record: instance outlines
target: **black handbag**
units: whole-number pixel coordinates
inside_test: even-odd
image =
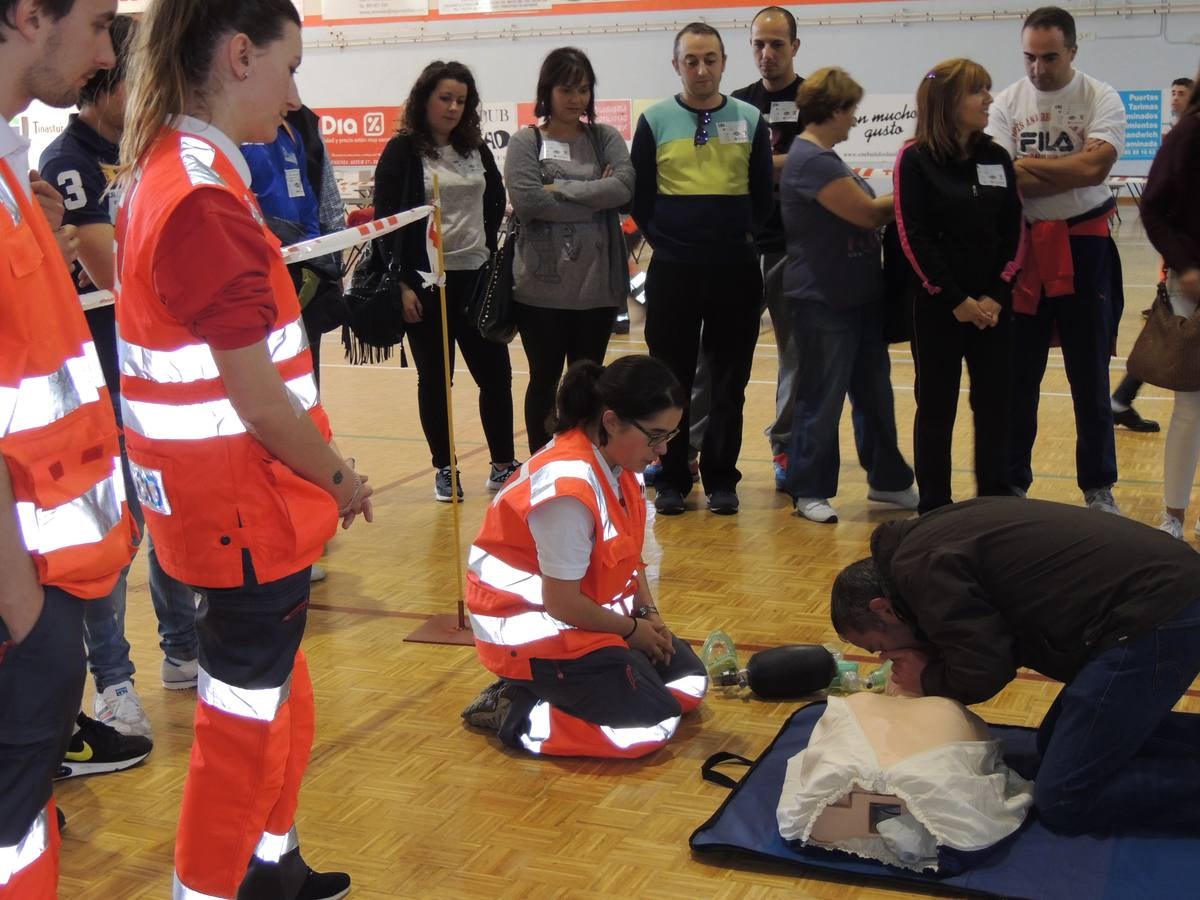
[[[513,270],[517,239],[520,233],[520,224],[513,215],[499,236],[497,247],[488,265],[486,279],[481,279],[482,289],[476,307],[476,324],[481,335],[489,341],[506,344],[511,343],[517,332],[515,311]]]
[[[1149,316],[1127,359],[1127,369],[1130,375],[1146,383],[1174,391],[1189,392],[1200,390],[1200,314],[1186,317],[1175,314],[1171,305],[1165,282],[1160,282]]]
[[[490,342],[509,344],[517,334],[513,271],[517,244],[522,227],[515,214],[509,217],[498,238],[496,251],[492,253],[488,264],[486,278],[480,280],[480,289],[475,301],[476,325],[481,335]],[[539,157],[543,139],[537,126],[530,126],[534,132]]]
[[[352,278],[351,285],[344,295],[350,321],[341,329],[346,361],[354,365],[379,363],[390,359],[397,344],[400,349],[401,367],[408,366],[403,344],[405,326],[401,296],[402,288],[397,254],[383,249],[382,239],[377,239],[365,250]]]

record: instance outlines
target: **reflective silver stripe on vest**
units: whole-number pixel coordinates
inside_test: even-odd
[[[556,483],[559,478],[569,477],[586,481],[594,492],[601,520],[603,540],[610,540],[618,535],[611,519],[604,490],[591,464],[582,460],[554,460],[540,467],[529,476],[530,484],[530,506],[535,506],[555,496],[557,491]]]
[[[664,744],[674,735],[681,717],[671,717],[651,726],[643,727],[624,727],[598,726],[606,739],[617,748],[626,750],[639,744],[650,743]],[[551,716],[551,705],[545,701],[539,701],[530,712],[525,733],[520,735],[520,741],[524,748],[532,753],[539,754],[544,743],[552,737]]]
[[[178,384],[218,378],[220,374],[209,346],[202,343],[186,345],[174,350],[153,350],[128,342],[118,335],[117,342],[121,373],[161,384]],[[272,332],[265,340],[272,361],[278,364],[294,358],[310,346],[300,321],[296,320]]]
[[[172,900],[223,900],[223,898],[203,893],[184,886],[177,872],[174,874],[173,885]]]
[[[50,825],[48,808],[43,808],[37,815],[20,841],[14,846],[0,847],[0,888],[8,884],[12,877],[38,860],[50,845]]]
[[[521,570],[509,565],[476,545],[471,546],[468,557],[468,570],[473,573],[486,585],[495,589],[515,594],[530,604],[538,606],[543,606],[543,583],[540,575]]]
[[[298,837],[296,828],[294,825],[287,833],[282,835],[264,832],[254,852],[254,856],[264,862],[277,864],[283,855],[298,847]]]
[[[98,389],[105,386],[94,343],[88,341],[83,346],[83,354],[66,360],[59,369],[46,375],[26,377],[15,387],[0,387],[0,436],[46,426],[66,416],[81,406],[99,399]]]
[[[122,412],[125,426],[150,439],[167,440],[199,440],[240,435],[248,430],[228,399],[190,404],[170,404],[128,399],[122,394]],[[310,372],[284,383],[291,401],[298,410],[309,410],[317,404],[319,397],[314,377]]]
[[[202,667],[197,668],[197,688],[198,698],[210,706],[231,715],[267,722],[273,721],[279,709],[289,696],[291,676],[281,687],[257,689],[235,687],[212,676]]]
[[[15,504],[19,524],[26,549],[30,552],[45,555],[62,549],[100,542],[122,520],[122,503],[126,502],[125,485],[119,458],[114,458],[114,471],[79,497],[51,509],[40,509],[33,502],[21,501]]]
[[[475,637],[488,643],[506,646],[518,646],[555,636],[562,631],[572,630],[572,626],[566,624],[541,611],[532,611],[505,617],[498,617],[469,613],[473,633]]]

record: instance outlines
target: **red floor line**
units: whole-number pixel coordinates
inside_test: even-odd
[[[391,489],[411,483],[424,477],[428,477],[428,468],[422,470],[380,486],[374,490],[374,494],[380,494]],[[488,449],[486,443],[457,457],[460,462],[478,455]],[[525,430],[521,430],[514,433],[514,441],[526,434]]]
[[[416,613],[392,610],[381,610],[356,607],[346,607],[320,603],[310,603],[309,608],[323,611],[340,612],[379,618],[397,618],[417,620],[424,620],[430,618],[432,614]],[[1055,680],[1032,671],[1021,671],[1016,675],[1019,680],[1055,683]],[[850,661],[862,663],[877,663],[878,659],[872,656],[853,654],[845,654],[844,658]],[[768,649],[773,645],[751,644],[739,644],[737,649],[753,653]],[[696,647],[703,646],[704,640],[684,638],[687,643]],[[1190,688],[1184,695],[1193,698],[1200,697],[1200,690]]]

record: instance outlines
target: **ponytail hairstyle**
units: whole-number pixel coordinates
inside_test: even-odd
[[[283,36],[287,22],[303,27],[293,0],[154,0],[139,25],[129,73],[128,114],[121,142],[122,178],[127,178],[141,161],[163,128],[176,117],[183,115],[204,92],[210,77],[214,52],[219,39],[227,35],[245,34],[256,47],[265,47]]]
[[[644,419],[668,409],[683,409],[685,399],[681,385],[672,373],[661,361],[645,355],[632,355],[619,358],[607,366],[601,366],[590,360],[580,360],[569,367],[561,382],[556,399],[556,417],[549,424],[556,435],[577,427],[598,424],[605,409],[609,409],[625,420]],[[607,443],[607,434],[601,424],[599,437],[601,447]]]

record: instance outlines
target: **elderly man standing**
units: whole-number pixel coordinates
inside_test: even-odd
[[[1013,305],[1015,338],[1013,422],[1009,472],[1013,486],[1023,494],[1032,484],[1031,454],[1036,435],[1039,394],[1051,343],[1057,331],[1071,388],[1077,433],[1076,448],[1077,482],[1089,507],[1118,514],[1112,492],[1117,470],[1108,367],[1122,307],[1120,260],[1108,226],[1116,204],[1105,182],[1123,147],[1126,123],[1124,106],[1114,88],[1072,68],[1077,51],[1074,17],[1059,7],[1041,7],[1026,17],[1021,34],[1027,77],[1007,87],[994,98],[987,133],[1013,157],[1030,232],[1025,264],[1015,288]]]

